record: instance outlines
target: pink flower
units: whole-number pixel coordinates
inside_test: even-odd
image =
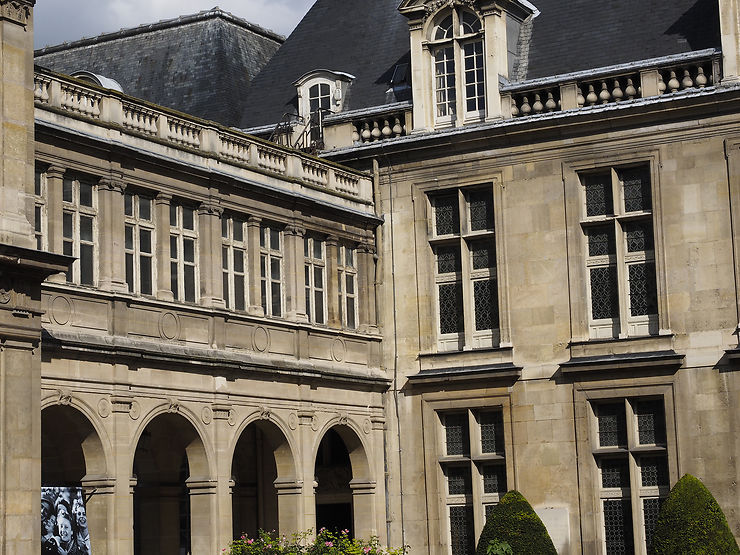
[[[250,538],[250,539],[247,540],[247,544],[251,544],[250,545],[254,542],[254,540]]]
[[[329,547],[333,547],[333,542],[329,541],[326,541],[325,544],[325,546]]]
[[[371,551],[371,547],[367,546],[363,549],[363,552],[367,554],[368,553]]]

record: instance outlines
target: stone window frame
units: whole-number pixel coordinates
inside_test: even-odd
[[[433,82],[431,87],[434,127],[454,126],[459,119],[466,123],[485,120],[487,112],[485,63],[486,51],[486,40],[482,16],[469,8],[457,5],[440,9],[431,17],[427,27],[426,39],[423,44],[430,66],[430,74]],[[475,53],[476,59],[480,58],[483,79],[471,85],[476,87],[477,94],[473,98],[477,104],[483,103],[482,109],[468,111],[468,105],[466,60],[467,56],[465,50],[467,46],[480,44],[480,52]],[[440,61],[436,56],[441,52],[446,53],[441,63],[453,65],[453,72],[445,72],[446,80],[446,90],[453,90],[456,96],[452,102],[445,94],[446,113],[440,115],[439,88],[439,80],[441,76],[437,71]],[[480,29],[465,33],[463,20],[466,14],[474,16]],[[451,17],[451,27],[440,37],[441,25]],[[453,84],[449,85],[449,76],[452,76]],[[478,84],[483,90],[482,94],[477,90]],[[452,57],[447,56],[451,49]],[[447,36],[451,32],[453,36]]]
[[[221,262],[224,300],[227,310],[246,311],[249,305],[249,281],[248,236],[247,217],[240,217],[235,214],[221,214],[221,243],[222,249]],[[236,263],[238,259],[237,253],[242,257],[242,269],[240,272]],[[241,228],[241,241],[237,232]],[[241,278],[242,282],[241,288],[238,283]]]
[[[157,263],[157,240],[155,216],[155,193],[149,194],[126,190],[124,194],[124,253],[125,257],[124,270],[126,274],[126,282],[130,293],[141,295],[153,296],[156,292],[157,277],[156,273]],[[150,259],[149,278],[152,290],[144,292],[141,284],[142,270],[142,261],[146,258]],[[150,232],[150,253],[141,251],[141,231]],[[149,219],[141,217],[141,200],[149,200]],[[128,247],[127,229],[131,229],[132,238],[132,245]],[[129,259],[131,266],[131,283],[129,279]],[[129,214],[128,201],[129,197],[131,201],[131,210]]]
[[[512,409],[510,396],[506,394],[455,399],[444,399],[446,393],[422,394],[422,415],[426,468],[437,470],[425,473],[429,533],[430,541],[441,546],[441,553],[452,554],[449,506],[466,506],[468,496],[473,509],[473,521],[474,543],[478,540],[485,524],[486,507],[496,504],[504,494],[485,494],[483,479],[480,469],[487,461],[505,466],[506,490],[518,489],[514,463]],[[471,447],[480,445],[480,427],[476,416],[482,412],[501,412],[503,427],[504,456],[485,454],[473,448],[468,456],[452,457],[446,456],[446,444],[443,417],[447,414],[464,413],[468,414],[469,438]],[[472,492],[469,496],[449,495],[447,475],[444,466],[470,465]]]
[[[178,302],[198,303],[200,299],[199,242],[199,218],[197,209],[185,203],[174,201],[169,206],[170,223],[169,221],[171,286],[176,285],[178,287],[171,287],[174,298]],[[186,269],[192,268],[193,276],[193,295],[188,298]],[[193,260],[188,262],[185,258],[185,244],[188,240],[193,244]],[[192,213],[192,228],[185,226],[185,210]],[[173,256],[172,247],[174,239],[177,250],[176,256]],[[173,224],[173,214],[175,217]]]
[[[62,182],[62,242],[63,254],[76,258],[66,274],[67,283],[93,287],[97,286],[99,271],[98,210],[98,195],[97,178],[74,172],[65,172]],[[81,238],[81,223],[83,219],[91,221],[91,239],[85,239]],[[90,261],[90,280],[83,280],[82,265],[87,257],[85,253],[89,253]],[[81,192],[83,184],[90,187],[90,204],[82,204],[81,199]],[[64,222],[68,216],[72,219],[68,234]],[[70,196],[66,195],[69,189]]]
[[[339,315],[342,326],[347,329],[357,329],[358,325],[358,287],[357,248],[348,244],[344,244],[340,243],[337,248],[337,270],[339,305]],[[348,292],[347,283],[353,283],[353,293]],[[350,321],[348,307],[353,307],[353,316]]]
[[[672,382],[668,380],[645,380],[642,385],[622,385],[599,382],[580,383],[575,385],[574,396],[576,415],[576,444],[579,480],[580,514],[582,525],[582,550],[602,555],[606,555],[606,542],[602,501],[608,497],[619,497],[617,490],[607,491],[602,487],[598,458],[606,456],[623,455],[629,457],[630,473],[629,497],[631,505],[633,530],[636,555],[645,555],[642,499],[659,494],[660,498],[667,496],[671,486],[678,480],[679,472],[675,408],[675,395]],[[617,449],[600,447],[597,420],[594,407],[606,403],[625,402],[625,407],[638,400],[648,401],[662,399],[664,405],[666,444],[663,448],[651,445],[641,446],[634,441],[636,422],[628,422],[629,444],[625,447]],[[644,488],[636,483],[641,474],[635,460],[635,456],[652,454],[659,451],[667,455],[669,483],[667,487],[655,488]],[[627,418],[632,418],[634,414],[625,412]]]
[[[47,203],[48,187],[47,175],[48,165],[42,163],[36,162],[35,166],[34,185],[34,191],[32,196],[34,207],[34,221],[33,219],[35,244],[37,250],[45,251],[49,251],[48,238],[48,207]]]
[[[264,220],[260,225],[260,281],[261,303],[265,317],[283,318],[285,311],[285,251],[285,240],[283,226]],[[278,264],[280,275],[276,280],[272,274],[268,275],[268,269],[272,270],[273,262]],[[276,236],[278,240],[278,247],[274,248],[273,243]],[[278,288],[277,299],[274,298],[276,284]]]
[[[505,256],[503,225],[503,196],[499,178],[491,180],[482,180],[426,191],[428,242],[434,267],[433,291],[431,296],[433,303],[435,347],[437,352],[448,352],[509,346],[508,300],[506,291]],[[475,324],[474,279],[495,279],[497,286],[495,296],[498,309],[498,328],[478,331]],[[440,326],[439,297],[439,285],[446,283],[460,283],[463,324],[463,332],[442,334]],[[482,231],[471,231],[469,224],[469,210],[468,193],[492,189],[493,215],[493,228]],[[438,235],[436,229],[435,199],[454,195],[458,198],[458,233]],[[493,250],[495,264],[486,275],[474,269],[471,252],[468,243],[488,240]],[[437,249],[452,244],[459,245],[460,272],[439,275]]]
[[[562,174],[565,199],[569,280],[572,343],[605,340],[609,341],[628,338],[672,335],[670,326],[667,296],[665,253],[662,220],[662,202],[660,172],[661,165],[659,152],[642,150],[608,155],[599,158],[577,159],[562,164]],[[654,334],[629,333],[627,321],[620,317],[620,330],[618,334],[603,338],[592,337],[588,263],[588,243],[583,224],[588,221],[585,210],[586,202],[582,176],[614,168],[624,168],[645,165],[649,168],[651,188],[653,239],[658,315]],[[620,299],[626,299],[626,283],[622,280],[618,283]]]
[[[328,316],[328,298],[327,254],[326,241],[316,236],[306,235],[304,239],[304,284],[306,303],[306,313],[310,322],[321,325],[326,325]],[[321,278],[321,283],[317,284],[317,276]],[[319,299],[321,307],[317,308]]]

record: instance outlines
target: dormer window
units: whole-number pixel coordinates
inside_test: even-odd
[[[314,150],[323,148],[323,119],[326,115],[342,111],[347,90],[354,77],[348,74],[326,70],[315,70],[305,74],[294,83],[297,91],[299,120],[294,130],[293,144],[301,149]]]
[[[436,18],[437,23],[433,25],[428,46],[432,57],[434,81],[435,107],[435,123],[440,124],[454,124],[460,113],[465,121],[484,119],[486,110],[485,99],[484,39],[480,19],[474,12],[461,8],[444,9]]]
[[[309,92],[309,98],[310,110],[311,116],[319,111],[330,111],[331,107],[331,86],[327,83],[319,83],[310,87]]]

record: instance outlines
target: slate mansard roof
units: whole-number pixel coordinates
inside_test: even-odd
[[[528,52],[526,59],[519,60],[519,80],[538,78],[710,48],[720,48],[718,4],[716,0],[625,0],[595,3],[591,0],[531,0],[540,13],[530,24],[521,27],[519,52]],[[246,99],[241,127],[257,127],[278,122],[283,114],[296,111],[296,93],[293,82],[308,71],[321,68],[349,73],[356,77],[347,94],[344,110],[354,110],[383,105],[397,100],[389,90],[395,64],[409,61],[409,30],[406,18],[398,12],[399,0],[318,0],[290,36],[253,82]]]
[[[87,71],[116,80],[127,94],[193,115],[227,125],[232,125],[238,122],[246,107],[243,103],[248,85],[284,41],[284,37],[215,8],[200,13],[41,49],[35,52],[35,62],[39,65],[61,73],[69,74],[79,71]]]

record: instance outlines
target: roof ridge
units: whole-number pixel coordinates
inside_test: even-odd
[[[183,15],[173,18],[165,19],[150,23],[128,28],[123,28],[117,31],[102,33],[93,37],[86,37],[73,41],[44,47],[34,51],[34,56],[39,56],[116,40],[184,25],[192,24],[210,19],[220,18],[231,22],[257,34],[280,43],[285,42],[285,37],[273,31],[248,21],[229,12],[222,10],[218,5],[209,10],[203,10],[194,14]]]

